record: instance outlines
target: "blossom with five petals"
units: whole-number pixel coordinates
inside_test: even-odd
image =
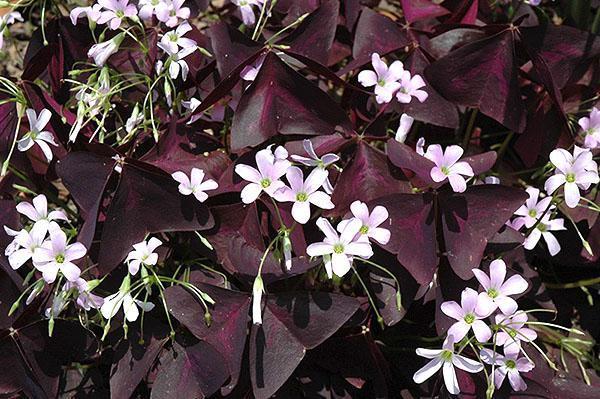
[[[295,161],[307,166],[319,168],[325,170],[327,176],[323,184],[323,188],[327,194],[331,194],[334,191],[328,177],[329,173],[327,170],[328,167],[336,162],[340,159],[338,155],[331,153],[327,153],[320,157],[317,155],[313,147],[312,141],[306,138],[303,142],[303,148],[309,157],[298,155],[291,155],[291,158]]]
[[[454,145],[448,146],[444,152],[439,144],[433,144],[428,146],[427,150],[423,156],[436,164],[431,170],[430,175],[433,181],[438,182],[442,182],[448,180],[454,192],[464,192],[466,189],[466,181],[464,176],[471,177],[475,175],[470,165],[466,162],[458,162],[464,151],[460,146]]]
[[[496,388],[500,389],[507,375],[511,386],[516,391],[523,391],[527,389],[527,385],[519,373],[524,372],[530,372],[535,366],[530,360],[525,357],[518,357],[520,351],[510,351],[504,350],[504,356],[497,353],[489,349],[485,348],[481,350],[480,357],[485,363],[496,366],[494,370],[494,380]]]
[[[584,137],[584,144],[586,148],[591,149],[597,148],[600,144],[600,109],[595,107],[590,112],[589,116],[581,118],[578,121],[579,126],[582,128],[582,133]]]
[[[373,52],[372,57],[372,64],[374,71],[370,70],[361,71],[358,76],[359,82],[365,87],[370,87],[375,86],[374,91],[376,95],[376,100],[378,104],[389,103],[392,99],[394,94],[401,88],[401,83],[397,81],[400,80],[404,71],[403,65],[401,61],[395,61],[388,67],[386,63],[381,60],[379,54]]]
[[[442,349],[435,349],[417,348],[416,353],[421,356],[431,360],[414,374],[413,379],[418,385],[430,378],[442,368],[445,385],[449,393],[456,395],[460,393],[460,389],[454,367],[461,369],[470,373],[477,373],[483,370],[483,364],[459,354],[454,353],[454,345],[455,339],[449,334],[443,344]]]
[[[281,202],[293,202],[292,211],[293,218],[300,224],[305,224],[310,218],[310,203],[322,209],[333,209],[334,205],[331,201],[330,196],[324,192],[317,190],[322,186],[324,181],[327,177],[327,172],[323,169],[315,168],[304,181],[303,170],[295,166],[290,166],[286,172],[286,177],[290,186],[284,186],[276,192],[274,198]]]
[[[154,252],[163,242],[157,238],[153,237],[150,240],[141,242],[133,245],[134,250],[131,251],[127,256],[125,262],[128,262],[128,270],[131,275],[136,275],[141,265],[149,266],[156,265],[158,258],[158,254]]]
[[[103,7],[99,17],[96,20],[98,24],[108,24],[110,29],[115,30],[119,28],[125,18],[131,18],[137,16],[137,7],[133,4],[129,4],[129,0],[98,0],[98,4]]]
[[[178,189],[180,193],[187,196],[193,194],[199,202],[205,202],[208,196],[205,191],[218,189],[218,183],[212,179],[208,179],[204,181],[205,174],[203,170],[196,168],[192,168],[191,173],[189,178],[183,171],[177,171],[172,174],[173,179],[180,183]]]
[[[396,93],[396,99],[401,103],[411,103],[412,97],[416,97],[421,103],[425,101],[428,97],[428,93],[420,89],[426,85],[422,77],[418,75],[411,76],[410,72],[405,70],[402,74],[400,80],[400,87]]]
[[[197,45],[196,41],[192,39],[184,37],[183,36],[187,33],[193,29],[188,22],[183,22],[174,30],[168,32],[163,35],[160,41],[162,45],[161,48],[168,49],[170,54],[178,53],[180,47],[183,49],[191,47],[195,49]]]
[[[499,314],[495,315],[495,322],[500,328],[496,334],[495,341],[497,346],[504,346],[505,350],[518,351],[521,347],[521,342],[532,342],[537,338],[537,334],[535,330],[525,327],[528,320],[527,312],[522,311],[518,311],[510,316]]]
[[[352,203],[350,207],[353,217],[352,219],[343,220],[338,224],[337,229],[339,232],[343,231],[348,223],[357,218],[361,223],[357,240],[362,241],[369,241],[370,238],[383,245],[388,243],[391,235],[389,230],[379,226],[389,218],[389,214],[386,208],[382,206],[375,206],[371,214],[365,203],[358,200]]]
[[[529,198],[526,201],[514,214],[518,217],[511,223],[512,227],[518,230],[522,227],[530,228],[534,226],[538,219],[545,213],[552,211],[556,207],[551,204],[552,198],[550,197],[539,199],[540,190],[534,187],[528,187],[525,191],[529,194]]]
[[[516,274],[505,280],[507,268],[505,263],[502,259],[498,259],[491,262],[489,276],[479,269],[473,269],[473,273],[485,291],[479,294],[479,300],[483,302],[488,302],[485,307],[492,310],[499,308],[504,314],[509,315],[514,313],[518,307],[517,302],[509,296],[520,294],[526,291],[528,284],[526,280],[521,276]]]
[[[150,302],[144,302],[133,298],[130,293],[121,291],[104,298],[104,302],[100,309],[102,314],[105,319],[110,319],[115,316],[119,309],[122,307],[126,320],[130,322],[136,321],[139,315],[139,307],[146,312],[150,311],[154,308],[154,304]]]
[[[18,246],[15,250],[8,254],[8,260],[11,267],[16,270],[33,257],[34,253],[42,246],[46,237],[47,230],[47,226],[36,222],[29,232],[25,230],[22,230],[15,236],[14,241]]]
[[[556,167],[555,174],[546,180],[544,187],[548,194],[554,193],[559,187],[564,185],[564,192],[565,202],[568,207],[572,208],[576,207],[580,199],[580,189],[587,190],[591,185],[599,182],[598,167],[590,150],[576,146],[574,146],[573,155],[564,149],[556,149],[551,152],[549,157],[552,164]]]
[[[51,240],[47,240],[41,247],[37,248],[32,257],[34,267],[42,272],[42,276],[47,283],[53,283],[59,271],[70,281],[76,281],[80,276],[81,270],[72,262],[82,258],[86,255],[87,251],[84,245],[78,242],[71,244],[67,244],[67,238],[65,233],[57,227],[51,227],[49,231]]]
[[[27,109],[26,114],[30,125],[30,129],[17,143],[19,151],[25,152],[35,144],[39,146],[47,160],[49,163],[53,158],[52,151],[48,145],[59,146],[54,140],[54,136],[51,132],[43,130],[49,122],[52,114],[48,109],[43,109],[38,116],[34,109]]]
[[[457,320],[448,330],[448,335],[453,336],[456,341],[462,340],[471,329],[479,342],[486,342],[491,338],[492,333],[488,325],[482,320],[488,317],[494,311],[488,307],[487,301],[480,300],[478,292],[470,288],[465,288],[462,293],[460,306],[456,301],[446,301],[441,304],[441,311],[448,316]]]
[[[335,230],[327,219],[321,217],[317,220],[316,224],[325,235],[325,239],[321,242],[310,244],[307,249],[307,254],[312,257],[317,256],[324,256],[325,260],[325,267],[328,275],[331,279],[333,273],[340,277],[344,276],[351,268],[353,256],[358,256],[364,258],[370,258],[373,254],[371,246],[368,242],[360,241],[355,240],[362,224],[360,220],[355,219],[347,223],[347,224],[340,234]]]
[[[48,212],[48,203],[45,195],[40,194],[33,198],[32,203],[23,201],[16,205],[16,211],[22,214],[38,225],[38,224],[44,226],[44,231],[45,233],[52,223],[57,229],[58,227],[55,221],[58,220],[68,221],[66,214],[60,209]]]
[[[158,20],[164,23],[169,27],[176,27],[180,20],[187,20],[190,16],[190,8],[182,6],[186,0],[163,0],[155,7],[155,14]]]
[[[256,200],[263,191],[273,197],[278,190],[284,187],[284,183],[280,180],[282,176],[286,174],[287,170],[290,166],[290,162],[287,159],[287,151],[282,147],[278,147],[274,154],[270,148],[261,150],[256,153],[255,158],[257,165],[257,169],[245,164],[239,164],[235,166],[235,172],[245,180],[251,182],[242,189],[241,196],[242,202],[249,204]]]
[[[550,220],[551,214],[546,214],[526,238],[523,244],[524,248],[531,251],[537,244],[542,237],[548,246],[549,253],[553,256],[560,252],[561,247],[558,241],[551,232],[554,231],[567,230],[564,226],[564,219],[560,218]]]

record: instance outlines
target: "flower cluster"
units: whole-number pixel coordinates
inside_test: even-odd
[[[421,348],[416,349],[418,355],[432,360],[414,374],[414,382],[421,383],[433,376],[442,367],[445,386],[450,394],[460,394],[460,387],[457,380],[454,366],[470,373],[478,373],[484,370],[484,363],[492,366],[493,381],[489,381],[499,389],[507,376],[512,387],[516,391],[526,390],[527,386],[520,374],[531,371],[535,366],[524,352],[523,343],[533,342],[537,337],[536,331],[526,327],[528,319],[527,313],[519,309],[513,296],[524,293],[528,287],[527,281],[517,273],[506,279],[507,269],[503,260],[493,260],[490,265],[489,275],[478,269],[472,269],[482,289],[480,293],[468,287],[462,292],[460,305],[454,301],[442,302],[441,311],[455,321],[447,332],[447,336],[441,349],[436,350]],[[471,359],[462,354],[470,351],[477,356],[478,360]],[[503,354],[498,352],[499,347],[503,347]]]

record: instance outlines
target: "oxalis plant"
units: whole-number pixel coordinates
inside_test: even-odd
[[[600,36],[600,10],[596,1],[445,0],[345,1],[325,0],[60,0],[0,0],[0,226],[0,346],[4,361],[0,376],[1,397],[198,398],[345,398],[452,397],[475,398],[598,398],[600,394],[598,335],[600,238],[597,149],[600,145]]]

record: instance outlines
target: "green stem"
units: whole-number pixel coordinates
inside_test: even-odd
[[[376,315],[378,324],[379,324],[382,329],[385,328],[385,324],[383,319],[379,312],[370,292],[369,291],[365,283],[354,266],[352,266],[352,269],[366,294],[373,310]]]

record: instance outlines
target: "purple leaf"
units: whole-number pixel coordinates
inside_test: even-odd
[[[308,58],[324,65],[328,63],[330,51],[334,41],[339,13],[340,2],[333,0],[325,0],[319,8],[305,18],[303,22],[288,36],[283,41],[290,46],[289,52],[293,54],[297,54]]]
[[[410,185],[405,181],[399,180],[401,174],[388,163],[386,155],[363,141],[358,141],[356,151],[353,160],[345,167],[336,184],[332,197],[332,201],[336,206],[328,215],[342,216],[350,209],[350,204],[356,200],[367,202],[391,192],[410,192]]]
[[[268,295],[264,312],[262,326],[253,325],[250,340],[250,367],[251,377],[254,393],[257,398],[270,398],[290,376],[303,358],[307,349],[311,349],[322,343],[340,328],[358,309],[358,303],[356,299],[337,294],[332,294],[320,292],[293,292],[288,293]]]
[[[339,129],[348,130],[352,129],[344,111],[325,93],[282,61],[274,53],[268,53],[259,73],[252,85],[245,91],[241,98],[234,116],[231,129],[231,151],[238,152],[246,147],[252,147],[260,144],[278,134],[312,136],[322,134],[330,134]]]
[[[406,20],[410,23],[421,20],[434,18],[448,14],[450,12],[443,7],[429,0],[401,0],[402,7]]]
[[[472,269],[478,267],[487,243],[522,204],[528,198],[524,190],[497,185],[480,185],[471,187],[462,194],[440,195],[439,204],[442,215],[442,227],[447,258],[455,273],[464,280],[472,278]]]
[[[178,184],[171,176],[146,169],[133,164],[125,163],[122,168],[121,178],[113,200],[107,213],[102,232],[98,261],[100,270],[104,273],[108,273],[120,263],[131,249],[132,245],[143,240],[147,233],[203,230],[213,226],[214,221],[206,205],[200,203],[190,196],[182,196],[177,189]]]
[[[127,340],[122,341],[119,347],[115,348],[117,352],[124,349],[126,351],[122,357],[117,362],[113,364],[110,381],[111,397],[116,398],[124,398],[131,397],[137,386],[148,373],[162,349],[166,343],[167,339],[158,339],[151,336],[146,344],[140,344],[137,340],[137,336],[131,337]],[[166,369],[161,367],[161,371]]]
[[[447,99],[458,105],[473,107],[479,108],[482,113],[494,119],[508,128],[520,133],[524,130],[525,124],[524,104],[520,94],[518,78],[518,70],[515,58],[514,32],[509,29],[484,39],[463,46],[431,64],[425,71],[429,84]]]
[[[212,47],[217,64],[218,71],[222,78],[224,78],[246,61],[261,51],[263,47],[236,29],[227,24],[221,22],[211,26],[208,30],[208,34],[210,38]]]
[[[170,313],[193,334],[198,338],[209,344],[223,356],[231,378],[227,388],[232,389],[237,383],[240,373],[243,352],[246,345],[246,334],[249,317],[250,302],[251,298],[248,294],[216,287],[211,285],[193,282],[199,289],[215,299],[215,304],[210,308],[211,324],[207,326],[204,316],[204,309],[193,295],[181,287],[176,286],[167,288],[165,294]]]
[[[435,218],[433,211],[434,196],[429,194],[422,195],[416,194],[392,194],[370,202],[370,206],[380,205],[387,208],[390,216],[388,222],[381,226],[387,228],[391,231],[391,239],[383,248],[396,255],[401,265],[406,268],[419,284],[428,284],[432,279],[438,263]]]
[[[184,347],[175,342],[173,344],[173,352],[168,352],[161,356],[161,367],[157,377],[152,386],[152,398],[163,399],[178,397],[182,398],[186,397],[203,398],[212,396],[225,382],[228,377],[228,371],[222,355],[210,345],[201,341],[196,344]]]
[[[370,61],[372,53],[377,52],[382,56],[386,54],[404,47],[408,45],[410,41],[405,31],[392,20],[368,8],[364,8],[357,23],[352,51],[352,55],[355,60],[351,63],[356,67],[362,65]]]

